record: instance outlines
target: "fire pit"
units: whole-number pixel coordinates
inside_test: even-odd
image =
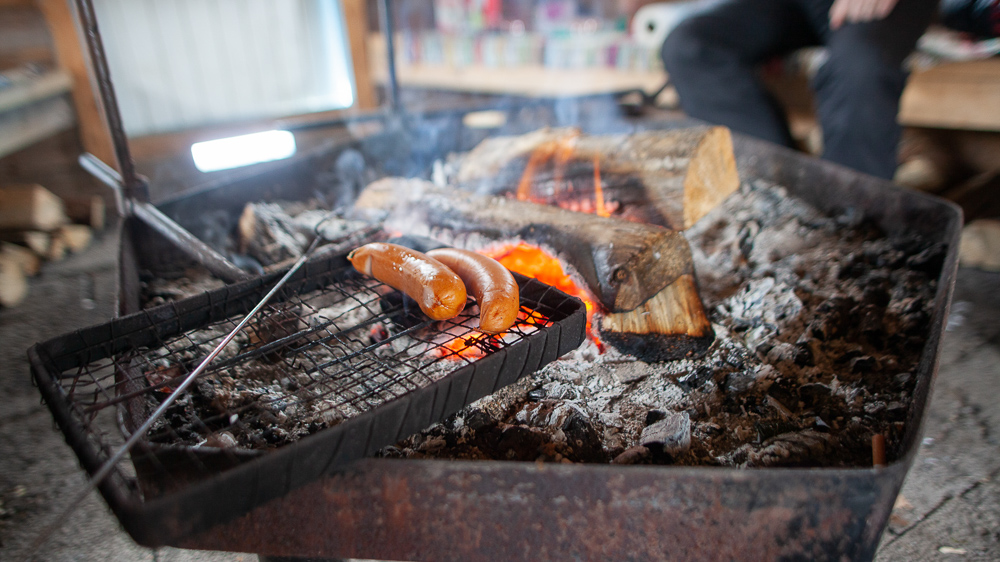
[[[763,180],[830,215],[866,221],[889,236],[919,235],[926,243],[940,247],[943,266],[929,278],[936,283],[926,324],[920,328],[924,343],[909,381],[910,403],[900,414],[899,432],[890,436],[890,461],[885,468],[868,468],[855,458],[836,468],[731,469],[727,468],[374,459],[333,467],[330,451],[316,449],[308,483],[279,462],[264,470],[252,462],[222,474],[239,474],[238,478],[210,476],[192,489],[243,498],[237,511],[250,512],[233,520],[234,510],[208,509],[196,502],[128,502],[122,491],[133,485],[127,474],[101,488],[138,542],[278,555],[368,557],[390,559],[540,556],[549,558],[610,557],[656,558],[664,555],[689,558],[809,556],[871,557],[920,436],[920,425],[935,370],[940,338],[954,277],[959,217],[954,208],[933,198],[907,192],[829,164],[737,136],[735,146],[740,175],[744,182]],[[236,219],[247,203],[267,199],[300,199],[311,190],[291,177],[310,178],[351,150],[368,158],[377,172],[381,162],[363,145],[343,146],[287,169],[276,168],[266,178],[248,178],[166,202],[159,209],[196,233],[201,215],[192,209],[221,211]],[[156,224],[134,218],[126,222],[123,239],[121,307],[124,312],[140,311],[143,289],[139,280],[177,276],[198,263],[161,234]],[[410,444],[422,457],[449,456],[447,431],[437,430]],[[220,457],[195,455],[196,471],[225,469],[246,459],[232,460],[213,467]],[[156,472],[139,458],[135,461],[141,474]],[[97,458],[80,453],[91,471]],[[141,486],[165,486],[154,477]],[[289,184],[288,191],[274,192],[273,185]],[[380,140],[372,137],[365,145],[378,146]],[[711,294],[710,309],[721,295]],[[440,156],[459,147],[447,146]],[[456,428],[452,421],[438,428]]]

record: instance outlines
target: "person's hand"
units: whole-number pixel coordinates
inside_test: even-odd
[[[838,29],[843,23],[857,23],[883,19],[892,11],[898,0],[835,0],[829,12],[831,29]]]

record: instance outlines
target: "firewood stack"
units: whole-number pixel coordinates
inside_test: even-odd
[[[27,294],[27,278],[38,274],[43,261],[60,261],[69,253],[80,252],[90,244],[94,229],[100,230],[104,228],[105,214],[104,200],[98,196],[77,200],[63,200],[40,185],[13,185],[0,187],[0,307],[12,307],[23,301]]]

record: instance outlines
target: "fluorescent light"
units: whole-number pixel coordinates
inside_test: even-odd
[[[196,143],[191,146],[191,153],[198,171],[205,172],[227,169],[291,157],[296,151],[295,139],[290,131],[272,130],[262,132]]]

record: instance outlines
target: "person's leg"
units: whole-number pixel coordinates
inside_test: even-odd
[[[893,12],[884,20],[861,24],[846,24],[838,30],[830,31],[826,43],[829,55],[814,77],[813,86],[816,93],[817,111],[824,138],[824,158],[882,178],[891,179],[897,166],[897,152],[902,128],[897,124],[898,103],[908,76],[902,64],[928,25],[936,9],[937,0],[900,0]]]
[[[682,109],[691,117],[727,126],[736,131],[787,146],[793,144],[783,111],[758,80],[757,65],[770,57],[818,42],[819,38],[795,0],[730,0],[683,21],[667,36],[661,54],[670,81],[678,91]]]

